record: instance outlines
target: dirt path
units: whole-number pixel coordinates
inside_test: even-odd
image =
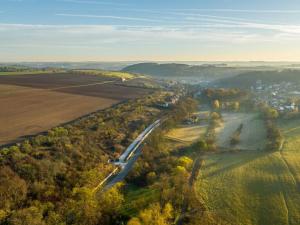
[[[289,225],[290,223],[290,219],[289,208],[286,200],[286,196],[284,192],[283,195],[283,199],[284,205],[286,209],[287,219],[287,224]]]
[[[282,159],[283,163],[287,169],[287,170],[296,186],[298,191],[300,191],[300,184],[297,179],[295,174],[292,168],[289,164],[287,160],[284,155],[283,151],[285,142],[285,140],[283,140],[280,147],[279,151],[281,159]],[[283,199],[284,203],[287,213],[287,223],[288,225],[291,224],[290,220],[291,220],[289,212],[289,208],[288,204],[286,200],[286,195],[287,194],[283,193]]]
[[[285,157],[284,156],[283,152],[284,140],[282,146],[281,144],[280,155],[282,160],[286,167],[294,182],[297,187],[297,188],[300,193],[300,183],[297,179],[296,177],[297,177],[292,168],[289,164]]]

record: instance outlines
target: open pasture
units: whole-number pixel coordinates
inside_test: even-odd
[[[300,193],[294,177],[287,165],[280,152],[246,151],[235,153],[228,153],[207,155],[195,186],[199,200],[205,205],[206,209],[204,213],[202,224],[232,224],[255,225],[268,224],[295,225],[299,224],[300,218]],[[298,169],[297,175],[300,173]]]
[[[279,121],[278,125],[284,136],[285,142],[282,150],[278,152],[258,151],[242,151],[233,153],[211,154],[206,154],[203,166],[201,170],[195,187],[200,201],[205,205],[206,209],[203,218],[203,224],[236,224],[251,225],[268,224],[295,225],[299,224],[300,218],[300,147],[300,119]]]

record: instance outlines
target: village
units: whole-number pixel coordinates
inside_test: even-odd
[[[299,88],[300,90],[300,84],[294,84],[290,82],[282,82],[274,84],[268,84],[264,83],[260,80],[257,80],[254,86],[251,86],[251,91],[253,94],[255,103],[260,104],[258,103],[263,103],[267,104],[281,113],[294,112],[298,112],[299,107],[300,93]]]

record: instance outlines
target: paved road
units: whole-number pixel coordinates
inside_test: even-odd
[[[126,163],[129,158],[131,158],[131,157],[140,146],[143,142],[153,131],[154,130],[160,125],[160,120],[156,120],[155,122],[150,125],[140,134],[139,135],[130,145],[119,158],[119,162],[122,163]]]
[[[134,164],[138,158],[141,154],[141,151],[144,140],[161,124],[161,120],[156,120],[156,121],[147,127],[131,144],[119,158],[118,161],[112,163],[116,165],[120,168],[120,172],[115,174],[115,172],[112,173],[102,181],[101,181],[94,190],[96,193],[102,185],[104,185],[103,190],[107,190],[113,186],[117,183],[123,181],[125,177],[126,177],[133,167]]]
[[[138,149],[137,149],[133,156],[128,160],[126,164],[118,174],[110,179],[111,180],[108,180],[106,185],[104,186],[104,190],[107,190],[113,186],[117,183],[123,181],[128,174],[130,172],[138,158],[141,154],[141,147]]]

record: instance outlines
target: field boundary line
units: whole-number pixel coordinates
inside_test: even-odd
[[[90,86],[102,85],[117,82],[114,80],[110,80],[112,81],[106,81],[93,83],[77,85],[64,86],[62,87],[50,88],[34,87],[30,87],[13,84],[7,84],[11,86],[24,87],[24,89],[22,90],[17,90],[16,92],[14,91],[13,93],[28,93],[32,92],[32,89],[40,92],[47,91],[56,91],[71,88],[87,87]]]
[[[72,88],[85,87],[99,85],[110,83],[116,82],[114,81],[105,81],[103,82],[99,82],[87,84],[77,85],[73,85],[61,87],[54,88],[44,89],[50,91],[54,91],[63,89]]]

